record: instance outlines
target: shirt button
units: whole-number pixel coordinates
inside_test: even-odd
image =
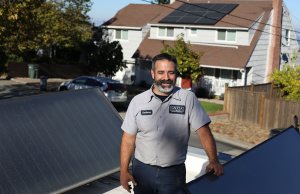
[[[160,118],[162,118],[161,115]]]
[[[158,145],[161,143],[157,142],[157,146]]]

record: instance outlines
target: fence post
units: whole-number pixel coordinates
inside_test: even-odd
[[[271,84],[270,97],[271,99],[273,96],[273,91],[274,85],[274,81],[272,81]]]
[[[254,84],[252,82],[250,90],[251,91],[253,92],[254,90]]]
[[[261,104],[260,113],[259,128],[262,129],[263,119],[264,105],[265,97],[265,93],[267,92],[263,91],[261,95]]]
[[[224,101],[223,112],[226,112],[227,111],[227,107],[228,93],[228,83],[225,84],[225,88]]]

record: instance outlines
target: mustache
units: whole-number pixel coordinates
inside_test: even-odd
[[[169,80],[171,79],[167,80],[158,80],[159,85],[160,84],[164,83],[165,84],[172,84],[173,82],[173,80]]]

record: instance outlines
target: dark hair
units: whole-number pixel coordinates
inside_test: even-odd
[[[177,74],[177,62],[176,58],[172,55],[170,55],[166,53],[162,53],[160,54],[155,56],[152,60],[152,70],[155,71],[155,65],[156,61],[163,60],[167,60],[173,62],[175,65],[175,71]]]

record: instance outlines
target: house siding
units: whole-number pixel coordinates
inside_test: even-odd
[[[130,61],[134,61],[132,58],[133,53],[134,54],[142,40],[142,36],[143,34],[142,30],[136,30],[128,29],[128,40],[123,40],[115,39],[115,29],[105,29],[105,34],[104,36],[107,40],[112,41],[119,41],[123,49],[122,51],[123,53],[123,60]],[[124,30],[127,30],[125,27]]]
[[[283,2],[283,7],[282,26],[282,33],[281,31],[282,36],[281,43],[282,41],[281,48],[281,57],[280,68],[281,70],[285,62],[284,61],[282,55],[286,53],[287,57],[292,57],[293,55],[293,51],[295,51],[297,52],[299,47],[298,43],[296,40],[297,39],[296,34],[294,30],[295,30],[293,26],[292,20],[289,12],[285,4]],[[290,45],[288,46],[285,45],[286,42],[284,36],[285,38],[285,30],[287,29],[291,30],[290,32],[290,36],[291,40],[290,41]],[[300,64],[300,57],[297,58],[297,63],[295,64]],[[293,38],[294,40],[292,40]]]
[[[272,18],[272,13],[271,13],[266,25],[265,26],[256,45],[250,58],[246,66],[251,68],[250,71],[247,71],[247,85],[252,84],[250,83],[258,84],[263,83],[265,82],[265,78],[268,56],[269,45],[270,37],[270,26]]]
[[[193,36],[190,32],[191,27],[187,28],[174,28],[174,36],[172,37],[159,37],[158,34],[158,27],[156,26],[151,26],[150,35],[150,39],[159,39],[172,40],[176,40],[177,36],[183,33],[186,41],[190,41],[192,43],[207,43],[231,45],[238,45],[249,46],[250,42],[249,41],[249,33],[248,31],[238,30],[236,32],[236,41],[232,42],[226,41],[218,41],[217,38],[217,29],[204,29],[200,27],[197,28],[197,34]]]

